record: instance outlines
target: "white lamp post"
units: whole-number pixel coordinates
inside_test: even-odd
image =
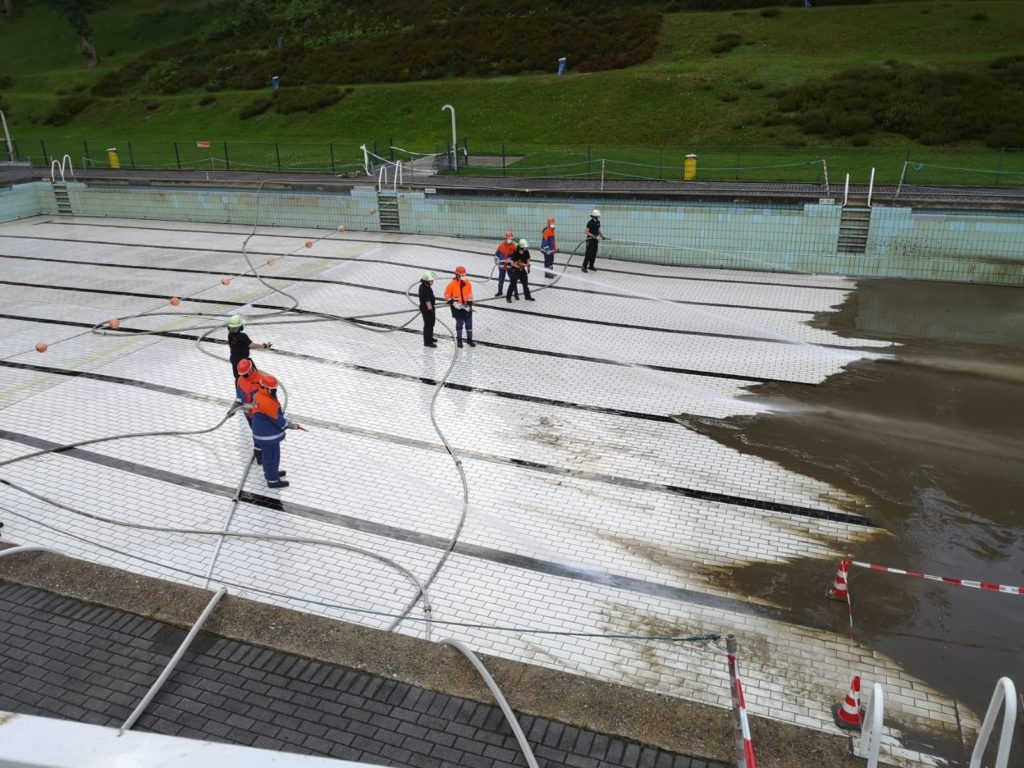
[[[452,134],[453,165],[456,171],[458,171],[457,139],[456,132],[456,116],[455,109],[451,104],[447,104],[442,107],[442,111],[449,110],[451,114]]]

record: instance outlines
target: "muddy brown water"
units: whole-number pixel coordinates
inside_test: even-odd
[[[842,304],[812,322],[843,337],[891,341],[881,359],[856,361],[818,386],[762,385],[751,388],[751,395],[775,405],[771,413],[722,419],[683,417],[688,426],[741,452],[769,459],[788,469],[852,493],[862,501],[854,510],[868,516],[887,533],[853,549],[854,559],[936,574],[1024,586],[1024,289],[1001,287],[888,280],[862,281]],[[983,716],[998,677],[1008,675],[1024,690],[1024,598],[947,585],[853,568],[850,575],[857,640],[898,660],[907,670]],[[790,611],[792,621],[847,634],[847,606],[826,601],[822,594],[835,575],[837,561],[806,560],[782,564],[757,563],[720,577],[740,592],[769,599]],[[1010,765],[1024,765],[1018,742]]]

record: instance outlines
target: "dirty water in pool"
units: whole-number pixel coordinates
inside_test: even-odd
[[[715,420],[681,415],[683,424],[741,452],[757,455],[851,493],[861,501],[854,511],[867,515],[884,531],[850,552],[858,560],[931,573],[1015,585],[1024,585],[1024,288],[882,280],[861,281],[842,304],[811,322],[840,336],[893,342],[815,387],[778,385],[753,386],[752,395],[773,409],[764,414]],[[906,669],[983,716],[997,678],[1006,674],[1024,688],[1024,597],[994,593],[852,568],[850,578],[857,640],[898,660]],[[790,563],[752,565],[719,577],[739,592],[767,599],[789,610],[794,621],[847,634],[847,605],[828,602],[823,593],[834,577],[838,562],[809,559]]]

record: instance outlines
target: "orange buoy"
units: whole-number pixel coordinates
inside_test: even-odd
[[[40,353],[46,352],[48,348],[47,344],[43,342],[37,342],[35,346],[36,351]]]
[[[112,329],[118,329],[120,326],[120,320],[116,318],[109,321],[109,327]]]
[[[231,278],[227,277],[222,277],[221,279],[221,283],[226,286],[230,284],[231,282]]]
[[[308,249],[312,248],[314,244],[312,240],[307,240],[305,243],[305,247]]]
[[[178,306],[180,303],[180,298],[175,296],[171,298],[170,303],[173,306]]]

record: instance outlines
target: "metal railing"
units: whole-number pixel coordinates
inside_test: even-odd
[[[995,762],[991,768],[1007,768],[1013,739],[1017,708],[1017,700],[1014,684],[1010,678],[1002,676],[997,683],[977,741],[972,752],[969,768],[982,768],[982,758],[993,732],[999,709],[1003,707],[1002,727]]]
[[[56,178],[58,171],[61,183],[66,183],[65,172],[70,171],[72,177],[74,177],[74,172],[72,160],[69,154],[65,154],[60,161],[52,160],[50,166],[51,183],[56,183]]]

